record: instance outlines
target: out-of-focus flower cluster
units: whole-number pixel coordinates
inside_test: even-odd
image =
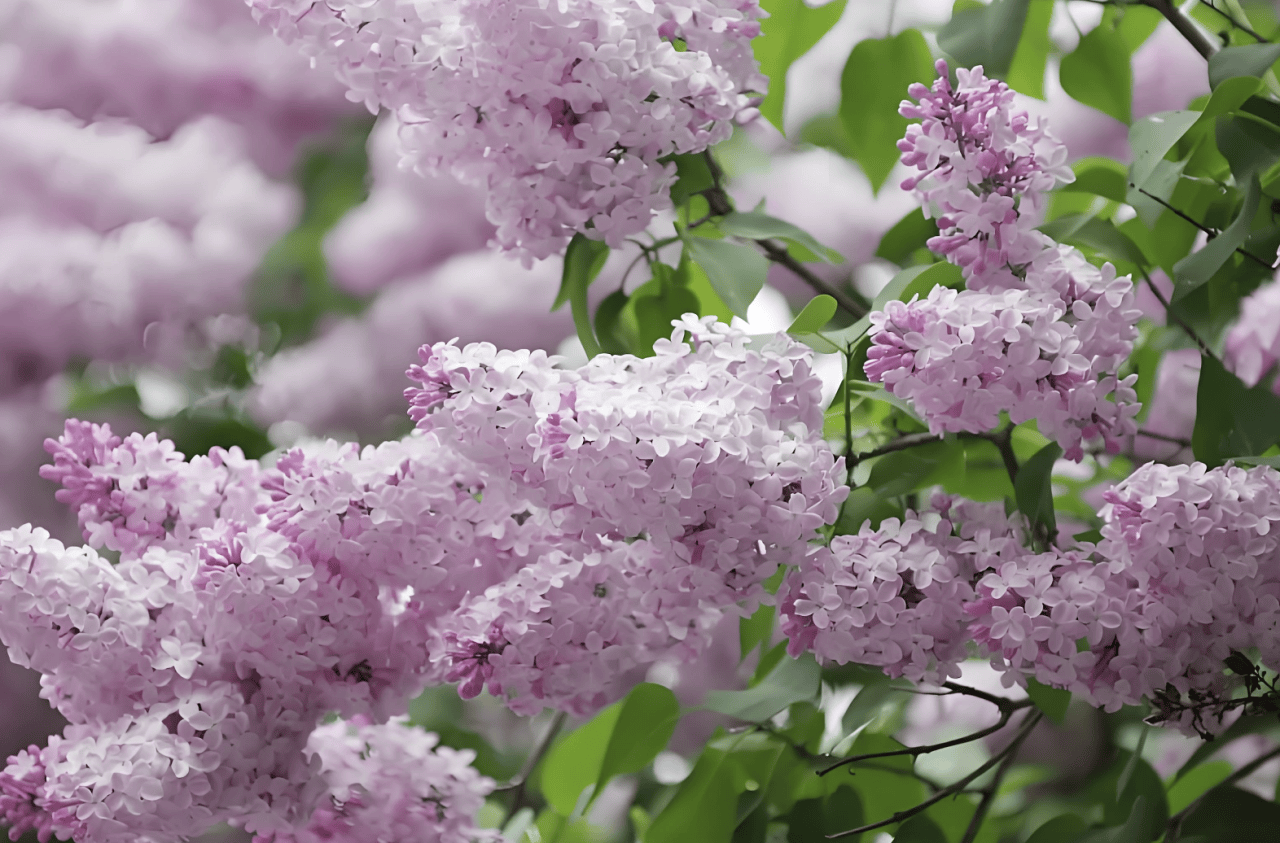
[[[1012,108],[1013,93],[1004,83],[984,78],[981,68],[957,70],[958,85],[952,88],[945,63],[938,62],[939,78],[931,89],[915,84],[910,92],[920,103],[903,102],[902,115],[921,119],[900,143],[903,163],[922,171],[905,182],[939,224],[940,234],[929,240],[929,247],[963,269],[967,290],[934,289],[927,298],[892,305],[872,315],[872,343],[866,366],[867,376],[913,404],[934,432],[990,430],[1004,411],[1015,424],[1035,418],[1042,433],[1058,441],[1070,459],[1081,459],[1084,441],[1101,439],[1111,449],[1136,429],[1136,377],[1121,379],[1115,374],[1132,349],[1138,318],[1131,279],[1116,277],[1113,267],[1093,268],[1077,250],[1057,244],[1034,228],[1034,211],[1044,191],[1075,178],[1066,164],[1066,150],[1043,127]]]
[[[485,687],[522,713],[550,706],[585,714],[618,697],[656,661],[699,653],[722,617],[748,613],[766,594],[761,583],[779,567],[803,560],[818,527],[833,521],[845,491],[836,481],[840,467],[821,438],[821,383],[809,372],[809,351],[785,338],[752,352],[742,331],[689,318],[651,359],[601,356],[579,371],[555,369],[545,354],[439,344],[423,350],[409,397],[421,430],[405,439],[362,450],[330,442],[290,450],[269,470],[231,450],[187,460],[155,435],[118,437],[104,426],[75,422],[47,446],[55,460],[43,473],[63,485],[58,498],[77,511],[89,547],[67,547],[31,526],[0,533],[0,634],[15,661],[44,673],[43,692],[73,723],[62,736],[16,757],[3,775],[1,808],[12,827],[90,842],[185,837],[229,819],[263,835],[320,835],[348,820],[318,771],[337,765],[333,788],[354,784],[339,761],[307,754],[308,740],[327,713],[385,721],[427,683],[458,682],[465,697]],[[471,798],[481,790],[477,781],[456,775],[457,755],[427,759],[425,746],[405,751],[446,779],[405,783]],[[408,814],[384,818],[418,828],[463,821],[442,802],[440,813],[406,799]],[[94,548],[119,555],[114,565]]]
[[[643,230],[655,212],[670,206],[668,193],[676,168],[660,160],[673,154],[698,152],[729,136],[732,123],[764,89],[749,43],[760,32],[756,0],[657,0],[653,2],[507,2],[498,7],[476,0],[458,0],[426,6],[397,0],[321,3],[304,0],[251,0],[256,16],[279,35],[335,69],[354,100],[395,110],[404,124],[400,134],[405,151],[419,170],[445,169],[488,190],[488,215],[500,245],[540,259],[558,251],[575,231],[615,244]]]
[[[1280,378],[1276,377],[1274,369],[1280,360],[1280,281],[1272,280],[1241,301],[1240,317],[1228,333],[1226,341],[1226,361],[1243,381],[1250,386],[1258,384],[1266,376],[1274,377],[1272,388],[1280,394]]]

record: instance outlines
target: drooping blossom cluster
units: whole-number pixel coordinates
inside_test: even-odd
[[[807,650],[828,661],[876,665],[891,676],[935,683],[959,676],[959,663],[968,657],[970,615],[965,608],[975,599],[974,584],[981,572],[1011,562],[1016,565],[1026,554],[1021,522],[1006,517],[1002,504],[981,504],[938,496],[933,500],[934,512],[885,520],[876,530],[865,524],[859,533],[835,537],[829,547],[818,549],[787,576],[779,593],[780,617],[793,657]]]
[[[698,152],[723,139],[765,84],[751,52],[750,39],[759,33],[757,0],[658,0],[651,2],[510,0],[498,6],[479,0],[454,0],[426,5],[396,0],[313,2],[306,0],[250,0],[254,13],[280,36],[335,69],[354,100],[396,111],[404,125],[401,144],[417,169],[446,169],[485,189],[498,244],[541,259],[559,250],[575,231],[619,246],[625,237],[643,230],[655,212],[667,207],[676,169],[660,160],[672,154]]]
[[[988,431],[1004,411],[1017,423],[1036,418],[1041,432],[1060,443],[1070,459],[1081,459],[1084,441],[1101,439],[1111,449],[1135,429],[1136,378],[1118,379],[1117,370],[1132,348],[1138,317],[1131,278],[1117,278],[1111,265],[1095,268],[1075,249],[1059,245],[1034,228],[1034,211],[1045,191],[1074,177],[1065,163],[1067,150],[1042,128],[1011,108],[1013,93],[1004,83],[984,78],[980,68],[957,70],[959,86],[951,87],[945,63],[938,62],[940,76],[931,90],[919,84],[910,90],[920,103],[903,102],[902,115],[921,119],[900,143],[903,162],[922,171],[903,182],[938,221],[940,232],[928,246],[963,269],[967,289],[957,292],[938,287],[925,299],[893,304],[872,315],[872,343],[866,366],[867,376],[913,404],[934,431]]]
[[[1280,359],[1280,281],[1272,280],[1243,299],[1240,304],[1240,316],[1227,334],[1225,352],[1226,361],[1237,376],[1249,386],[1257,385],[1265,376],[1275,377],[1274,370]],[[1276,378],[1271,387],[1280,394],[1280,378]]]
[[[209,114],[238,125],[248,139],[247,148],[256,164],[275,176],[288,172],[301,141],[358,112],[329,74],[318,72],[302,57],[257,26],[242,0],[0,0],[0,52],[7,57],[0,70],[0,98],[38,109],[65,110],[86,122],[114,118],[132,123],[158,139],[168,138],[184,125]]]
[[[785,581],[779,594],[783,621],[793,654],[809,649],[826,661],[875,664],[894,676],[935,683],[954,675],[960,660],[975,654],[987,656],[1011,684],[1031,677],[1110,710],[1150,699],[1160,719],[1207,734],[1219,729],[1238,681],[1222,669],[1232,651],[1257,652],[1263,666],[1280,668],[1280,542],[1275,531],[1280,519],[1280,473],[1269,467],[1208,469],[1202,464],[1168,466],[1152,462],[1106,493],[1101,543],[1036,552],[1026,548],[1017,520],[1005,518],[1002,506],[936,499],[936,514],[887,520],[878,528],[839,538],[811,555]]]
[[[257,837],[258,843],[327,843],[336,839],[350,843],[384,843],[388,841],[422,841],[426,843],[478,843],[501,840],[496,831],[482,831],[474,826],[474,817],[495,784],[471,767],[475,752],[438,746],[436,736],[408,725],[402,718],[374,726],[359,718],[351,722],[339,721],[319,727],[312,733],[307,750],[321,759],[320,774],[329,789],[304,828]]]
[[[724,612],[749,611],[765,594],[761,583],[781,564],[797,564],[807,553],[807,537],[833,519],[846,490],[836,485],[837,463],[821,439],[821,382],[811,373],[808,353],[781,337],[759,352],[747,350],[745,334],[708,318],[699,321],[687,316],[671,339],[657,342],[653,359],[600,355],[579,370],[556,369],[543,353],[499,352],[493,346],[438,344],[422,352],[422,363],[409,374],[420,385],[406,392],[418,423],[507,481],[524,497],[554,515],[564,551],[545,556],[493,588],[466,601],[447,629],[455,664],[450,676],[474,694],[485,684],[493,694],[510,696],[517,712],[538,698],[580,711],[596,708],[610,696],[610,678],[683,648],[694,654]]]
[[[145,328],[157,321],[188,323],[224,312],[242,310],[244,284],[271,243],[292,224],[299,205],[293,189],[268,180],[245,156],[239,131],[213,117],[187,125],[168,140],[157,142],[138,128],[118,123],[85,125],[65,114],[0,104],[0,393],[48,378],[74,357],[120,359],[141,353]]]
[[[585,714],[618,697],[658,660],[697,656],[721,618],[753,611],[777,565],[802,560],[818,527],[833,520],[845,490],[835,484],[840,467],[821,438],[821,384],[809,371],[809,351],[783,337],[753,352],[743,331],[689,318],[651,359],[601,356],[581,370],[554,370],[545,354],[439,344],[423,350],[409,397],[423,431],[376,447],[323,443],[289,450],[270,470],[225,449],[188,461],[155,435],[118,437],[104,426],[70,421],[62,438],[48,442],[61,501],[75,508],[90,547],[68,547],[30,526],[0,533],[0,634],[15,661],[44,673],[43,693],[72,722],[62,736],[15,758],[0,778],[0,807],[11,826],[98,843],[195,835],[218,821],[234,821],[261,835],[320,834],[346,820],[317,774],[323,765],[305,747],[327,713],[385,721],[428,683],[457,682],[464,697],[487,688],[519,713],[550,706]],[[464,820],[424,809],[403,821],[420,826]],[[475,793],[479,785],[455,778],[434,785]],[[453,755],[431,769],[456,767]],[[119,555],[114,565],[94,547]]]

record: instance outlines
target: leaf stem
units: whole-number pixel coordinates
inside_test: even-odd
[[[785,267],[816,291],[833,297],[839,306],[855,318],[860,318],[869,312],[869,308],[847,293],[816,275],[791,255],[784,245],[770,239],[758,239],[752,241],[759,247],[769,261]],[[722,185],[723,172],[708,149],[703,155],[713,179],[713,186],[701,192],[708,203],[710,212],[707,218],[698,221],[699,225],[711,217],[724,216],[734,211],[733,205]]]
[[[513,800],[507,812],[507,821],[526,805],[526,791],[529,778],[547,752],[566,721],[568,715],[564,712],[557,712],[537,745],[527,758],[516,778],[502,786],[495,788],[495,792],[514,791]]]
[[[1218,8],[1211,0],[1199,0],[1200,3],[1227,20],[1231,26],[1245,33],[1260,43],[1271,43],[1270,40],[1262,36],[1245,23],[1242,23],[1236,20],[1233,14]]]
[[[1219,360],[1216,355],[1194,329],[1173,310],[1170,302],[1157,287],[1146,270],[1141,269],[1144,280],[1155,297],[1165,310],[1168,317],[1184,331],[1197,345],[1203,354],[1214,359]]]
[[[818,771],[818,776],[823,776],[842,767],[875,759],[908,755],[915,757],[944,749],[969,743],[995,733],[1005,727],[1014,713],[1012,709],[1006,709],[1001,712],[998,722],[991,726],[958,738],[933,744],[907,747],[901,749],[851,756],[834,763]]]

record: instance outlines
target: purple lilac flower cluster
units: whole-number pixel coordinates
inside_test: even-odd
[[[1226,360],[1236,374],[1250,386],[1256,385],[1266,376],[1276,377],[1273,371],[1280,360],[1280,281],[1274,280],[1259,288],[1241,302],[1240,318],[1232,327],[1226,338]],[[1272,390],[1280,393],[1280,378],[1272,381]]]
[[[426,5],[398,0],[346,0],[324,3],[307,0],[250,0],[255,14],[279,35],[335,69],[354,100],[395,110],[403,123],[401,143],[416,167],[425,170],[446,169],[486,190],[488,215],[500,246],[540,259],[557,252],[575,231],[616,245],[647,227],[654,212],[668,207],[675,167],[659,160],[672,154],[698,152],[723,139],[765,86],[749,47],[762,15],[756,0],[650,0],[631,2],[509,0],[499,5],[479,0],[454,0]]]
[[[1075,249],[1059,245],[1032,227],[1041,196],[1056,184],[1073,180],[1064,146],[1012,105],[1013,93],[1004,83],[984,78],[981,68],[957,70],[958,86],[951,86],[944,61],[937,64],[940,76],[931,89],[915,84],[910,92],[920,103],[903,102],[902,115],[923,120],[899,143],[904,163],[921,171],[904,182],[939,224],[940,234],[929,241],[929,247],[963,269],[967,289],[957,292],[938,287],[925,299],[892,305],[872,315],[872,344],[865,369],[868,377],[913,404],[934,432],[990,430],[1004,411],[1016,424],[1036,418],[1041,432],[1059,442],[1072,460],[1083,457],[1083,442],[1100,439],[1112,450],[1134,429],[1138,406],[1133,377],[1122,379],[1115,373],[1132,348],[1138,316],[1131,279],[1117,278],[1110,264],[1096,269]]]
[[[234,821],[259,834],[306,839],[347,821],[307,745],[327,714],[386,721],[427,684],[456,681],[465,697],[487,688],[521,713],[550,706],[585,714],[620,696],[657,660],[695,657],[722,617],[748,613],[767,595],[761,583],[780,566],[803,560],[818,527],[833,521],[846,490],[836,482],[842,468],[821,438],[821,384],[809,369],[809,351],[784,337],[755,352],[742,331],[689,317],[650,359],[600,357],[580,370],[556,370],[545,354],[439,344],[424,350],[409,394],[422,431],[366,450],[331,442],[290,450],[270,470],[224,449],[188,461],[155,435],[116,437],[106,426],[69,422],[44,475],[61,483],[60,500],[76,509],[89,547],[67,547],[31,526],[0,533],[0,635],[15,661],[44,673],[43,693],[72,723],[62,736],[16,757],[0,778],[0,807],[11,826],[95,843],[194,836],[218,821]],[[458,820],[446,797],[455,790],[474,795],[477,782],[450,775],[411,784],[440,792],[439,813],[409,799],[388,821],[415,827]],[[442,776],[456,765],[448,755],[435,764]]]

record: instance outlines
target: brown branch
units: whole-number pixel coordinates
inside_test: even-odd
[[[990,782],[983,788],[980,801],[960,843],[974,843],[978,833],[993,802],[996,794],[1015,758],[1018,750],[1030,733],[1030,729],[1025,729],[1017,735],[1008,749],[1004,759]]]
[[[1015,751],[1042,717],[1041,712],[1035,711],[1028,715],[1011,744],[957,782],[945,788],[914,807],[897,812],[887,819],[830,835],[826,835],[828,839],[839,839],[899,823],[919,814],[946,798],[964,791],[968,785],[989,770],[1002,762]]]
[[[495,788],[493,792],[514,791],[512,803],[507,813],[508,819],[525,806],[526,789],[529,778],[548,750],[567,719],[566,713],[558,712],[552,721],[536,747],[527,758],[516,778],[502,786]]]
[[[788,269],[818,293],[831,296],[839,306],[856,319],[867,315],[869,309],[844,291],[822,279],[793,257],[784,245],[770,239],[751,240],[761,249],[767,259]],[[710,217],[724,216],[734,211],[733,204],[722,185],[723,172],[708,149],[703,154],[713,179],[713,186],[701,192],[709,206],[710,214],[697,222],[703,223]]]
[[[1001,714],[998,722],[991,726],[955,739],[934,744],[906,747],[901,749],[853,756],[845,758],[818,771],[818,776],[824,776],[833,771],[845,766],[862,763],[869,760],[907,755],[914,757],[940,750],[973,742],[995,733],[1007,725],[1013,713],[1013,709],[1004,709]]]
[[[1208,235],[1211,239],[1218,236],[1221,232],[1205,225],[1158,196],[1142,188],[1136,187],[1140,193],[1156,202],[1182,219]],[[1272,264],[1240,247],[1236,247],[1234,251],[1253,261],[1266,269],[1271,270],[1275,268]]]
[[[1190,338],[1194,340],[1203,354],[1216,360],[1217,357],[1207,344],[1190,325],[1173,310],[1170,302],[1164,296],[1154,283],[1144,268],[1142,275],[1150,290],[1164,309],[1168,317],[1184,331]]]
[[[1174,27],[1206,60],[1219,51],[1219,46],[1187,16],[1178,8],[1172,0],[1138,0],[1142,4],[1154,9],[1164,16]]]

